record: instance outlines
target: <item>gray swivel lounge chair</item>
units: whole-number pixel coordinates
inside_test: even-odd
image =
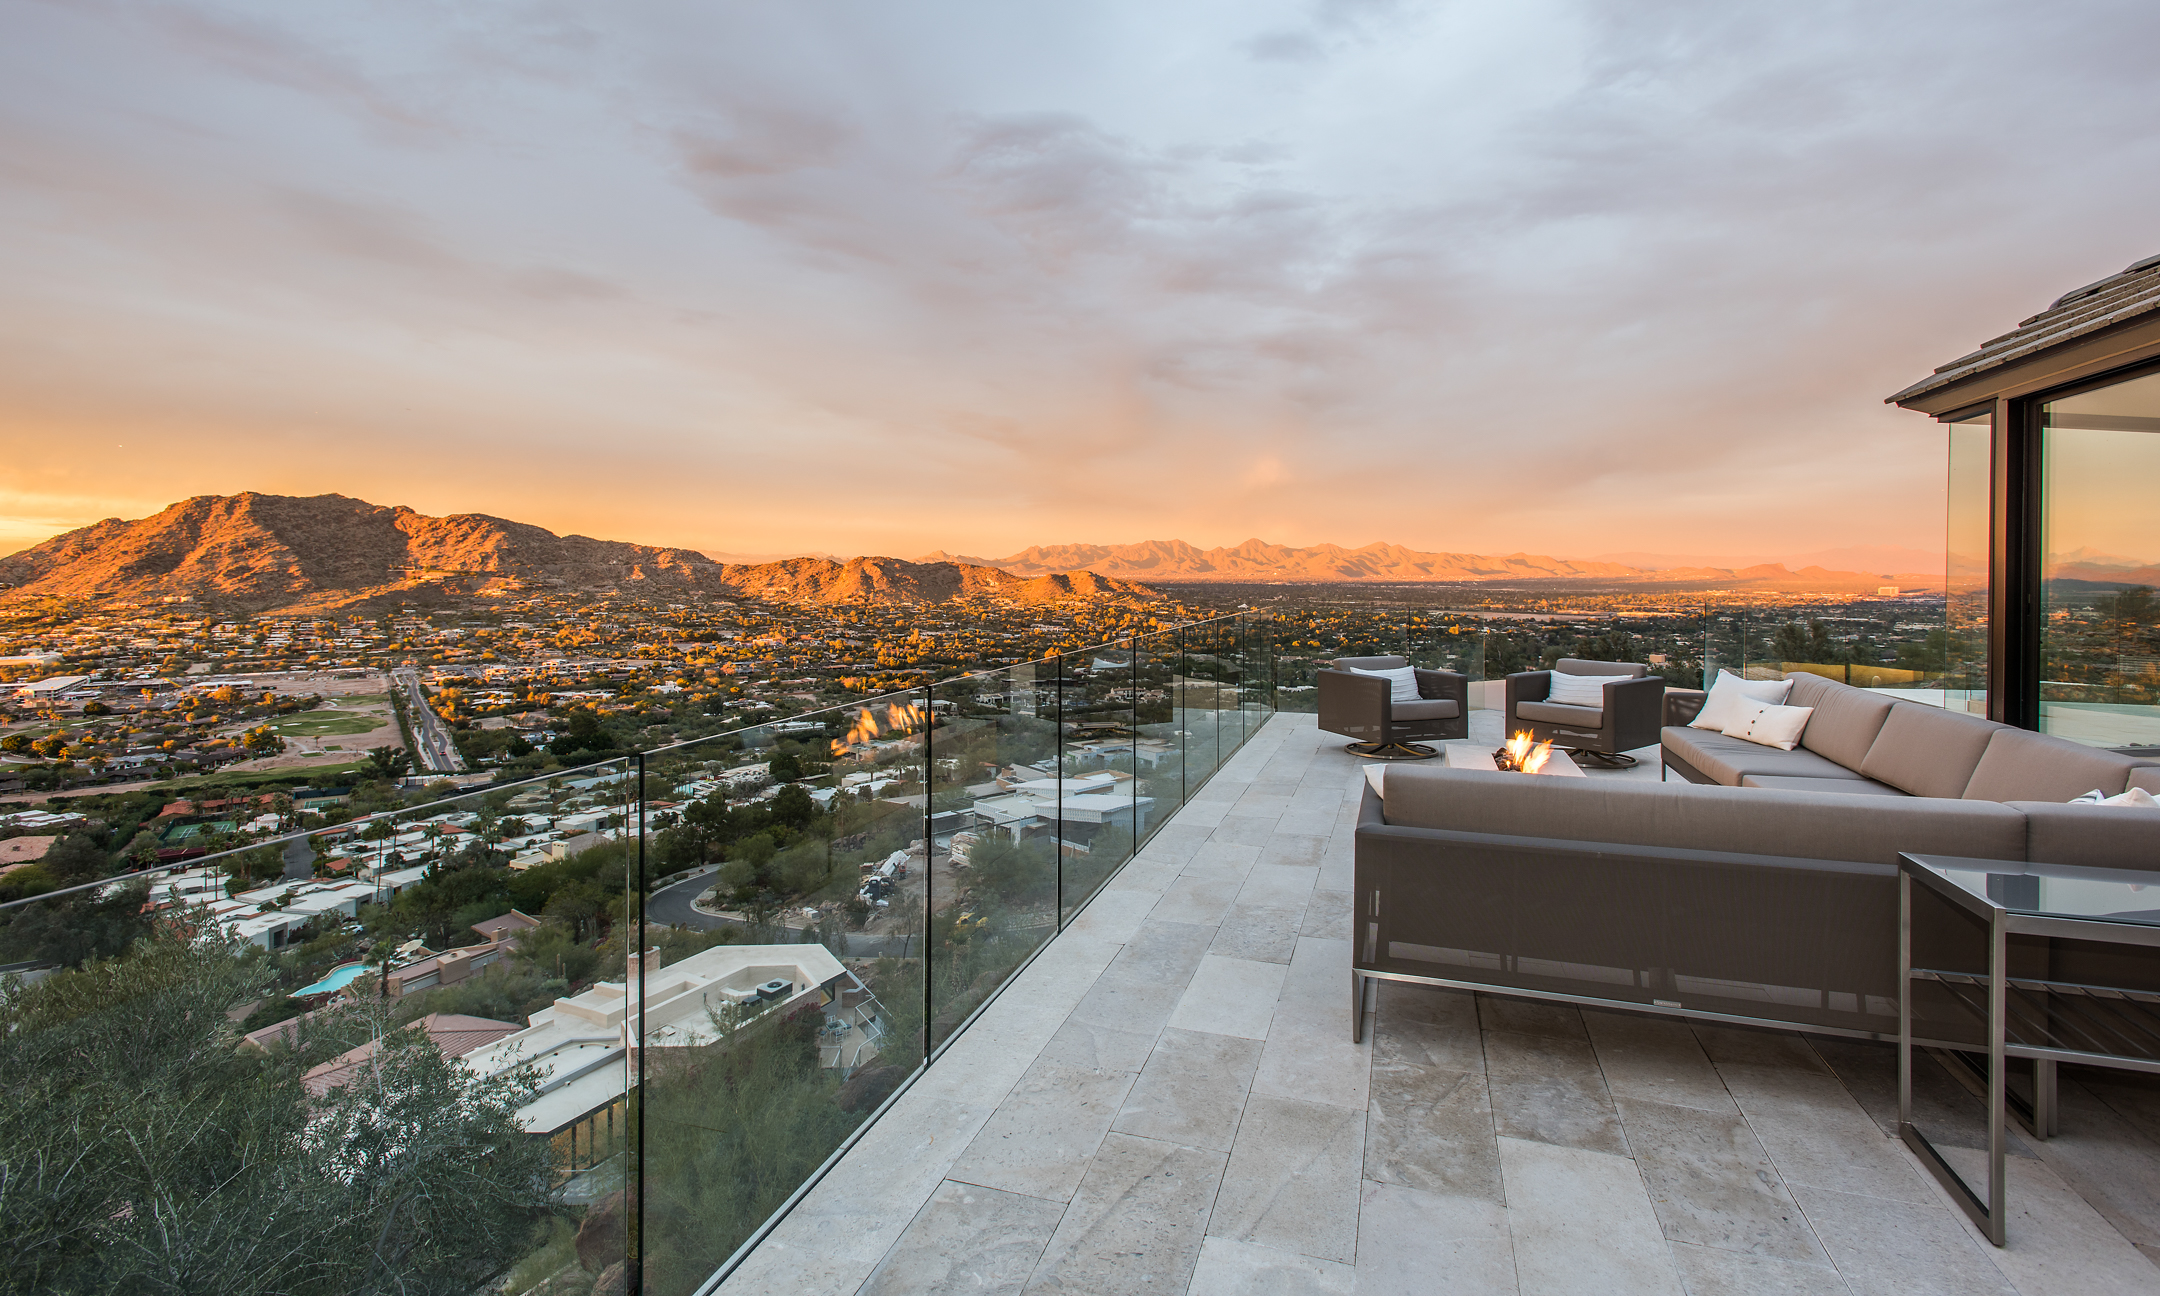
[[[1379,759],[1427,759],[1440,753],[1422,741],[1468,738],[1468,676],[1455,672],[1417,668],[1420,699],[1413,702],[1392,702],[1390,681],[1341,669],[1322,669],[1317,676],[1320,729],[1356,739],[1345,749],[1354,754]],[[1334,667],[1373,670],[1397,670],[1410,664],[1401,656],[1337,658]],[[1653,727],[1651,741],[1656,741],[1658,731]]]
[[[1604,703],[1600,709],[1548,702],[1552,672],[1542,670],[1510,674],[1506,681],[1506,728],[1508,735],[1527,730],[1535,741],[1550,741],[1556,746],[1609,767],[1627,767],[1637,762],[1627,751],[1657,744],[1660,740],[1665,682],[1638,663],[1561,659],[1555,667],[1572,675],[1604,675],[1614,677],[1604,687]]]

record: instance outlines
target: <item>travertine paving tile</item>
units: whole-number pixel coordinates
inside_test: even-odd
[[[1213,827],[1189,823],[1182,809],[1170,822],[1164,825],[1149,838],[1142,852],[1143,856],[1156,856],[1183,861],[1190,858],[1192,852],[1212,839]]]
[[[1113,1133],[1104,1138],[1029,1283],[1028,1291],[1068,1293],[1180,1292],[1187,1287],[1198,1257],[1209,1207],[1219,1187],[1226,1157],[1223,1153]]]
[[[1183,868],[1187,875],[1222,877],[1241,881],[1259,859],[1260,847],[1211,840],[1196,850]]]
[[[1045,1057],[1029,1069],[946,1176],[967,1183],[1061,1201],[1070,1197],[1086,1169],[1087,1161],[1108,1130],[1136,1078],[1132,1072],[1088,1069]]]
[[[1040,1057],[1088,1070],[1123,1071],[1138,1072],[1158,1042],[1159,1027],[1142,1030],[1130,1030],[1068,1017],[1040,1052]]]
[[[2001,1296],[2014,1290],[1961,1222],[1939,1201],[1916,1203],[1879,1199],[1803,1186],[1795,1188],[1795,1196],[1840,1273],[1857,1296],[1945,1296],[1979,1293]]]
[[[1671,1250],[1687,1296],[1850,1296],[1851,1290],[1836,1270],[1825,1263],[1812,1265],[1674,1242]]]
[[[1090,900],[1085,909],[1070,922],[1059,940],[1076,935],[1098,937],[1121,944],[1130,941],[1137,933],[1141,924],[1158,902],[1159,897],[1145,890],[1105,888]]]
[[[1354,1261],[1365,1113],[1319,1103],[1257,1095],[1249,1097],[1208,1226],[1208,1233],[1345,1263]]]
[[[1106,884],[1105,891],[1129,890],[1154,893],[1158,895],[1182,875],[1188,855],[1160,856],[1150,851],[1143,851],[1140,856],[1128,864]]]
[[[2053,1171],[2073,1187],[2133,1243],[2149,1247],[2160,1262],[2160,1148],[2143,1138],[2137,1127],[2123,1117],[2117,1107],[2096,1097],[2092,1071],[2081,1068],[2078,1077],[2062,1084],[2060,1102],[2061,1130],[2039,1148]]]
[[[1986,1148],[1985,1100],[1961,1084],[1931,1050],[1917,1050],[1914,1059],[1913,1078],[1914,1120],[1937,1147]],[[1897,1117],[1897,1046],[1870,1041],[1822,1038],[1809,1043],[1885,1135],[1895,1138]],[[2007,1154],[2024,1157],[2035,1155],[2016,1130],[2014,1121],[2006,1140]]]
[[[1445,1071],[1423,1066],[1385,1066],[1376,1058],[1372,1072],[1364,1168],[1365,1178],[1449,1195],[1501,1202],[1503,1195],[1497,1142],[1486,1080],[1482,1073]]]
[[[2006,1159],[2007,1198],[2004,1248],[1985,1246],[1982,1250],[2021,1293],[2088,1291],[2118,1293],[2124,1296],[2160,1296],[2160,1270],[2043,1162],[2022,1158]],[[1946,1160],[1976,1188],[1985,1179],[1986,1153],[1978,1149],[1942,1148]]]
[[[1747,1123],[1734,1111],[1729,1114],[1622,1098],[1618,1103],[1629,1143],[1668,1240],[1813,1264],[1829,1262]]]
[[[1229,1152],[1262,1048],[1259,1041],[1226,1035],[1169,1028],[1163,1032],[1113,1124],[1113,1131],[1163,1141]]]
[[[1374,1037],[1375,1065],[1430,1066],[1443,1070],[1484,1072],[1485,1054],[1476,996],[1472,992],[1381,980],[1375,990],[1378,1017]]]
[[[1064,1212],[1063,1204],[947,1180],[939,1188],[861,1289],[864,1296],[913,1296],[918,1293],[1016,1294],[1023,1289]]]
[[[1290,809],[1285,811],[1278,821],[1279,831],[1286,835],[1323,837],[1332,835],[1339,825],[1339,818],[1336,812],[1328,811]]]
[[[1367,1104],[1370,1045],[1351,1045],[1344,1021],[1348,1011],[1348,942],[1300,937],[1254,1081],[1254,1093],[1311,1100],[1362,1110]]]
[[[1538,1290],[1518,1286],[1517,1267],[1507,1209],[1491,1201],[1423,1192],[1393,1184],[1365,1183],[1358,1223],[1358,1296],[1513,1296],[1520,1291]]]
[[[1279,864],[1317,867],[1325,854],[1329,837],[1325,835],[1293,835],[1277,832],[1262,844],[1260,862],[1264,864]]]
[[[1211,955],[1204,957],[1169,1019],[1168,1026],[1189,1031],[1205,1031],[1257,1040],[1266,1039],[1287,968],[1284,964]]]
[[[1627,1013],[1582,1009],[1581,1017],[1590,1034],[1609,1089],[1616,1098],[1629,1098],[1737,1115],[1738,1107],[1686,1022]]]
[[[1590,1038],[1580,1009],[1570,1005],[1481,994],[1477,998],[1480,1024],[1485,1030],[1505,1032],[1521,1036],[1560,1039],[1588,1043]]]
[[[1484,1033],[1485,1061],[1496,1131],[1501,1135],[1622,1156],[1628,1155],[1628,1143],[1588,1040],[1487,1029]],[[1480,995],[1481,1008],[1490,1001]]]
[[[1523,1290],[1545,1296],[1682,1296],[1678,1273],[1641,1178],[1632,1160],[1604,1153],[1504,1137],[1500,1142],[1509,1227],[1513,1236],[1517,1269]]]
[[[1275,833],[1278,815],[1249,810],[1243,801],[1211,833],[1211,842],[1260,848],[1266,846]]]
[[[1238,901],[1223,915],[1210,953],[1287,964],[1293,955],[1304,912],[1302,906],[1276,906]]]
[[[1219,1237],[1207,1237],[1204,1242],[1187,1296],[1253,1296],[1260,1292],[1272,1296],[1354,1296],[1358,1289],[1358,1271],[1351,1266]]]
[[[1802,1184],[1850,1193],[1916,1203],[1932,1201],[1930,1189],[1895,1142],[1884,1136],[1834,1077],[1818,1072],[1738,1065],[1720,1066],[1720,1071],[1762,1145],[1791,1188]]]
[[[1299,934],[1347,941],[1351,934],[1351,894],[1346,891],[1316,889],[1307,901]]]
[[[1234,900],[1242,883],[1240,877],[1211,875],[1195,876],[1188,874],[1171,885],[1158,901],[1151,914],[1156,921],[1215,926]]]

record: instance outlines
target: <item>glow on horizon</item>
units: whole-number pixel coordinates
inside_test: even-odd
[[[2112,0],[1978,9],[1946,28],[1937,6],[1898,0],[1854,14],[1709,5],[1295,3],[1033,7],[968,0],[926,12],[866,3],[722,10],[643,1],[587,14],[522,6],[468,14],[252,3],[21,7],[0,54],[0,553],[106,516],[142,517],[191,494],[336,492],[431,513],[484,512],[574,533],[723,552],[1002,553],[1055,542],[1392,543],[1440,551],[1779,553],[1871,545],[1941,549],[1942,432],[1879,398],[2081,284],[2150,253],[2160,140],[2142,126],[2160,10]]]

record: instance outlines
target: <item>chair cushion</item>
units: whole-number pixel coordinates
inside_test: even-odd
[[[1785,703],[1814,709],[1801,740],[1801,745],[1851,770],[1860,767],[1895,701],[1865,689],[1855,688],[1803,672],[1788,676],[1793,687]]]
[[[1990,803],[1595,779],[1524,778],[1513,774],[1396,765],[1385,777],[1384,812],[1387,824],[1467,832],[1895,865],[1900,851],[2015,860],[2025,848],[2026,818],[2011,808]],[[2087,813],[2138,816],[2159,812],[2089,809]]]
[[[2007,804],[2025,815],[2027,830],[2026,858],[2031,862],[2160,871],[2160,810],[2086,804],[2078,805],[2018,800]]]
[[[1861,778],[1816,778],[1766,775],[1748,775],[1741,778],[1740,787],[1774,790],[1828,792],[1861,795],[1904,797],[1908,794],[1884,784]]]
[[[1588,729],[1601,729],[1603,725],[1603,713],[1601,709],[1539,701],[1526,701],[1516,704],[1516,715],[1521,718]]]
[[[2110,796],[2124,792],[2132,767],[2130,757],[2021,729],[2007,728],[1994,732],[1962,796],[1967,799],[2064,802],[2095,788]]]
[[[1398,721],[1449,719],[1457,717],[1460,713],[1456,701],[1452,699],[1422,699],[1414,701],[1396,701],[1391,704],[1391,716]]]
[[[1923,704],[1900,702],[1895,704],[1858,770],[1861,774],[1921,797],[1957,798],[1962,795],[1992,735],[2005,725]]]
[[[1720,784],[1736,788],[1746,775],[1757,774],[1768,776],[1858,780],[1863,776],[1802,747],[1787,751],[1750,742],[1713,731],[1688,728],[1666,728],[1662,734],[1662,743],[1690,766]]]

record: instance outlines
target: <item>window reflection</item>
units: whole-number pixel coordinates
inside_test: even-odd
[[[2155,535],[2155,501],[2160,499],[2160,374],[2151,374],[2043,405],[2044,620],[2042,634],[2041,729],[2061,737],[2102,747],[2160,745],[2160,604],[2154,596],[2160,581],[2160,535]]]

